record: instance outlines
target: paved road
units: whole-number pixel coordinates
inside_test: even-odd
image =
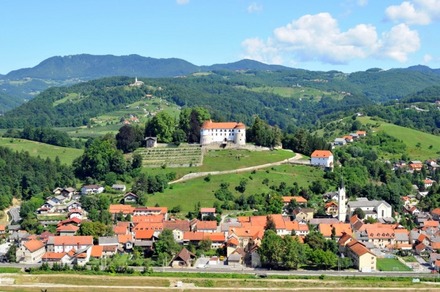
[[[204,177],[208,175],[215,175],[232,174],[250,171],[276,166],[284,164],[297,164],[310,165],[310,161],[300,160],[303,156],[301,154],[295,153],[295,156],[291,158],[276,162],[260,165],[242,168],[231,170],[221,171],[199,172],[187,174],[181,178],[174,181],[169,182],[168,184],[172,184],[181,182],[193,179],[200,177]]]
[[[13,222],[17,223],[18,222],[22,219],[19,214],[20,210],[20,207],[12,207],[9,211],[10,220],[11,224]]]

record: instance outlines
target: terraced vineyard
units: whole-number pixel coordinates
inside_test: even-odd
[[[202,165],[203,157],[202,148],[198,146],[186,146],[182,147],[176,147],[170,148],[166,147],[150,148],[142,148],[135,151],[143,156],[143,167],[160,167],[164,166],[169,167],[181,167],[198,166]]]

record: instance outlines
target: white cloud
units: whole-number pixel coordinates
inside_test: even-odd
[[[387,19],[394,21],[401,21],[410,24],[426,25],[432,22],[440,19],[440,0],[413,0],[409,1],[405,1],[398,5],[394,5],[387,7],[385,12]]]
[[[247,9],[248,13],[252,13],[259,12],[263,10],[263,6],[254,2],[250,4]]]
[[[188,4],[190,0],[176,0],[176,3],[179,5],[184,5]]]
[[[363,7],[367,5],[368,4],[368,0],[358,0],[357,3],[359,6]]]
[[[425,54],[423,57],[423,63],[426,64],[430,63],[433,59],[432,55],[428,54]]]
[[[400,24],[395,26],[388,32],[383,33],[381,44],[377,53],[379,57],[380,56],[387,57],[396,60],[400,62],[405,62],[408,58],[408,54],[417,51],[420,47],[420,40],[417,31],[410,30],[406,24]]]
[[[367,24],[360,24],[345,31],[341,31],[337,21],[327,12],[314,15],[305,15],[284,26],[274,29],[273,34],[265,41],[258,38],[246,39],[242,44],[245,51],[245,57],[269,63],[292,62],[317,61],[330,64],[346,64],[355,59],[378,58],[388,58],[403,62],[407,60],[409,54],[419,49],[420,45],[419,37],[417,32],[409,29],[409,27],[403,24],[395,26],[389,31],[384,33],[379,37],[374,26]]]

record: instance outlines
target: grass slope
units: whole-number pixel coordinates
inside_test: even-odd
[[[408,128],[399,126],[375,119],[368,117],[359,117],[358,120],[365,124],[371,124],[373,125],[378,124],[379,126],[374,128],[373,127],[374,131],[383,131],[392,136],[402,141],[407,147],[407,152],[411,159],[418,160],[425,160],[431,158],[435,158],[439,157],[440,153],[440,136],[436,136],[431,134]]]
[[[46,158],[48,157],[53,160],[58,156],[61,162],[68,165],[72,164],[73,160],[83,154],[83,150],[79,149],[63,147],[55,146],[51,145],[28,140],[22,139],[0,138],[0,146],[6,147],[11,149],[15,151],[27,151],[30,155],[35,156],[39,156],[42,158]]]
[[[231,150],[211,150],[204,154],[203,162],[203,166],[193,167],[163,168],[143,168],[143,171],[149,174],[155,174],[171,172],[175,172],[177,180],[186,174],[198,172],[221,171],[238,169],[239,168],[243,168],[281,161],[290,158],[294,157],[294,152],[284,150],[268,151],[260,151],[238,150],[229,149]]]
[[[198,178],[173,185],[162,193],[158,193],[148,198],[148,205],[153,205],[157,204],[171,208],[180,205],[183,214],[194,210],[194,205],[199,201],[203,207],[211,207],[217,199],[215,198],[214,193],[219,187],[221,182],[227,182],[231,185],[229,188],[237,198],[241,194],[234,189],[238,186],[241,179],[247,179],[247,185],[244,193],[245,197],[256,193],[269,192],[271,184],[277,186],[284,181],[290,186],[296,181],[300,187],[306,187],[313,181],[323,176],[322,170],[308,166],[296,165],[282,165],[274,167],[255,171],[255,173],[249,172],[245,172],[237,174],[231,174],[211,176],[209,183],[203,178]],[[261,184],[264,178],[270,179],[268,185]]]
[[[275,94],[279,95],[283,97],[299,99],[308,99],[316,101],[320,101],[323,96],[328,96],[338,100],[342,99],[345,95],[341,93],[332,92],[328,91],[323,91],[318,89],[307,87],[256,87],[251,89],[253,91],[263,93],[268,93]]]

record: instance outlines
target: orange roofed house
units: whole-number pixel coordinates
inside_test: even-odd
[[[35,239],[34,239],[27,241],[23,241],[20,247],[17,249],[16,254],[16,258],[18,262],[25,263],[36,263],[41,260],[45,252],[46,252],[44,243],[42,241]]]
[[[332,168],[334,164],[334,158],[332,152],[328,150],[315,150],[311,155],[311,165]]]
[[[200,133],[200,145],[207,145],[213,143],[223,143],[232,142],[238,145],[246,145],[246,127],[243,123],[231,122],[213,122],[210,120],[204,122],[201,128]]]

